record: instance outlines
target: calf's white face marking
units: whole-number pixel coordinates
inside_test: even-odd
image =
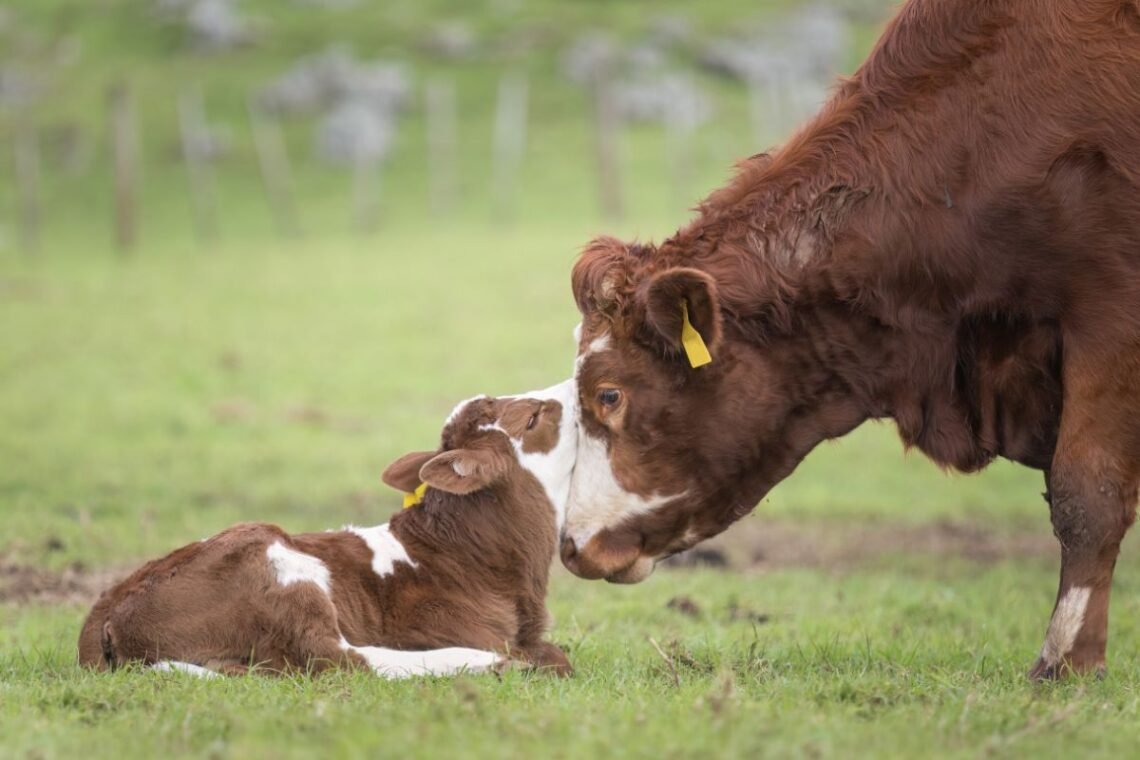
[[[565,517],[578,446],[578,401],[576,381],[570,379],[544,390],[528,392],[512,398],[521,398],[558,401],[562,407],[557,442],[549,451],[529,453],[523,450],[523,440],[512,436],[497,423],[482,426],[482,428],[502,432],[510,440],[518,463],[536,478],[542,486],[554,510],[557,529],[561,530]]]
[[[286,547],[281,541],[276,541],[267,548],[266,555],[275,572],[277,580],[280,584],[286,586],[296,583],[310,582],[315,584],[327,594],[331,592],[330,571],[320,559]]]
[[[354,526],[346,526],[344,530],[360,537],[372,552],[371,566],[374,573],[378,576],[382,577],[393,574],[396,562],[402,562],[415,567],[415,563],[411,558],[405,548],[391,532],[387,523],[369,528],[362,528]]]
[[[503,657],[495,652],[459,647],[420,651],[405,651],[369,646],[354,646],[342,639],[341,646],[343,650],[355,652],[363,657],[376,674],[385,678],[398,679],[421,676],[451,676],[462,672],[473,673],[484,672],[503,662]]]
[[[1059,601],[1052,617],[1040,655],[1043,661],[1050,665],[1057,665],[1069,654],[1084,623],[1085,615],[1092,588],[1088,587],[1071,587]]]
[[[550,399],[558,401],[562,407],[557,444],[549,451],[544,453],[528,453],[522,450],[521,441],[511,438],[512,444],[521,466],[529,471],[543,486],[554,509],[557,529],[561,530],[564,523],[570,491],[572,474],[576,463],[578,443],[578,399],[576,382],[571,379],[546,389],[525,394],[523,398]]]

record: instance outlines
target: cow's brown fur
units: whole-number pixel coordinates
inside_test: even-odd
[[[585,249],[573,272],[574,293],[584,317],[580,351],[608,332],[611,350],[588,355],[579,371],[584,433],[606,438],[615,477],[633,494],[686,494],[662,508],[612,524],[584,546],[563,545],[568,567],[588,577],[619,577],[636,557],[661,557],[717,533],[746,513],[820,441],[842,435],[869,418],[894,418],[903,439],[943,465],[972,472],[1001,456],[1044,471],[1063,564],[1059,597],[1072,587],[1093,589],[1084,625],[1064,663],[1037,663],[1036,676],[1103,667],[1110,579],[1121,537],[1134,518],[1140,470],[1140,5],[1134,0],[911,0],[894,19],[864,65],[838,88],[821,112],[777,151],[743,161],[735,178],[700,205],[697,219],[657,247],[598,238]],[[678,344],[682,298],[713,351],[714,363],[695,371],[686,364]],[[624,389],[623,410],[603,410],[594,397],[600,386]]]
[[[542,639],[549,621],[544,601],[557,535],[554,512],[541,483],[517,462],[511,443],[501,433],[479,427],[497,421],[510,433],[542,450],[557,439],[562,411],[558,403],[533,399],[476,399],[444,429],[440,451],[407,454],[386,470],[385,482],[411,492],[423,477],[430,485],[420,505],[395,515],[388,525],[416,565],[396,561],[391,574],[378,577],[372,568],[372,551],[360,536],[344,531],[290,535],[273,524],[241,524],[147,564],[101,596],[86,620],[79,641],[80,664],[102,669],[130,662],[181,661],[232,674],[254,665],[268,671],[365,666],[363,658],[340,647],[341,636],[351,644],[415,651],[457,646],[497,651],[565,675],[572,670],[560,648]],[[314,583],[279,584],[265,552],[275,542],[321,560],[331,573],[331,599]],[[462,490],[427,473],[442,452],[469,454],[496,473],[491,486],[458,495],[433,486]],[[451,467],[444,467],[440,478],[457,478]]]

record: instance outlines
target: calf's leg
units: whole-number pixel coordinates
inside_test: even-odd
[[[531,665],[534,669],[562,677],[568,677],[573,675],[573,669],[567,657],[560,647],[548,641],[540,640],[520,647],[517,653],[525,661]]]

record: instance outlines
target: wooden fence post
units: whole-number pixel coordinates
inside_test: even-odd
[[[278,232],[283,238],[298,237],[302,234],[293,195],[292,173],[286,145],[279,123],[273,115],[259,109],[251,98],[246,104],[263,184]]]
[[[457,162],[456,107],[456,95],[454,83],[449,81],[437,81],[428,85],[426,93],[426,112],[428,140],[431,208],[434,213],[443,214],[451,210],[455,199]]]
[[[496,214],[507,220],[513,216],[517,177],[525,153],[527,134],[527,121],[528,81],[523,75],[504,75],[499,84],[494,133],[494,152],[493,190]]]
[[[208,136],[201,91],[195,89],[183,92],[178,99],[178,111],[183,158],[186,166],[195,231],[200,243],[206,245],[215,242],[218,234],[217,219],[217,208],[212,169],[209,156],[204,155],[202,140]]]
[[[368,235],[375,231],[378,224],[380,212],[381,179],[380,175],[382,161],[378,158],[358,158],[353,164],[353,226],[360,235]]]
[[[19,201],[19,225],[21,246],[26,253],[33,254],[39,252],[41,212],[41,172],[39,143],[38,136],[34,128],[29,126],[19,129],[16,134],[14,159]]]
[[[688,203],[693,187],[693,162],[692,149],[693,137],[698,116],[690,110],[698,106],[694,103],[685,104],[674,102],[665,107],[665,122],[667,161],[671,167],[673,202],[682,208]]]
[[[620,219],[624,213],[618,143],[620,128],[620,121],[611,85],[608,80],[608,72],[602,69],[595,76],[593,82],[596,161],[599,181],[599,195],[602,213],[608,218],[614,220]]]
[[[118,83],[111,88],[108,94],[113,161],[115,182],[115,222],[116,242],[121,251],[126,252],[133,248],[137,239],[137,157],[138,147],[134,116],[133,102],[129,88],[125,83]]]

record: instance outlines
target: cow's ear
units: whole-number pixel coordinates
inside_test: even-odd
[[[573,294],[580,312],[584,315],[592,313],[612,314],[617,310],[623,297],[629,273],[629,249],[627,245],[611,237],[599,237],[590,242],[582,251],[573,269],[571,277]]]
[[[713,360],[721,338],[721,318],[715,281],[707,274],[693,268],[676,267],[655,274],[643,285],[642,292],[645,308],[647,326],[664,341],[667,347],[673,351],[687,354],[691,365],[697,366],[708,361],[700,361],[699,350],[693,344],[702,342]],[[701,340],[696,341],[685,324],[685,318]]]
[[[382,479],[385,484],[399,491],[410,493],[416,490],[422,483],[419,473],[424,464],[436,455],[438,451],[421,451],[405,454],[390,464],[383,472]]]
[[[419,477],[421,481],[436,489],[459,495],[471,493],[488,487],[505,477],[510,467],[510,460],[508,456],[498,451],[483,449],[456,449],[441,453],[426,462],[419,471]]]

